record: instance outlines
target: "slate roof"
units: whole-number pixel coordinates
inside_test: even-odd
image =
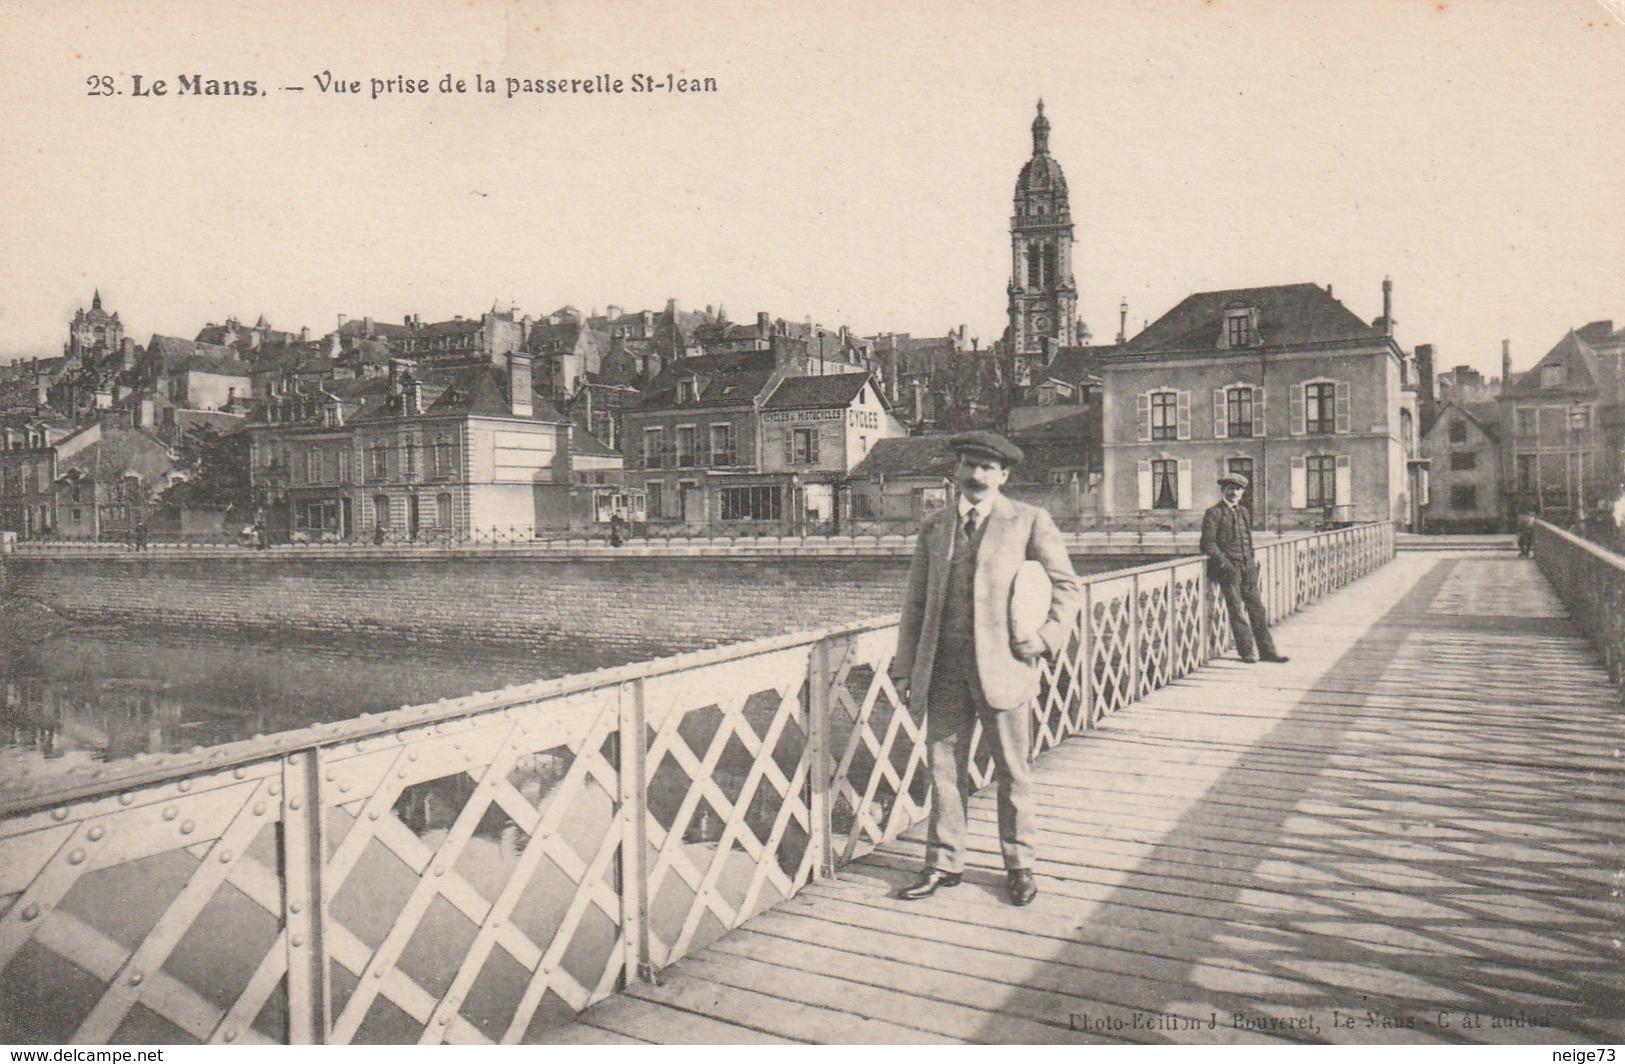
[[[957,456],[948,443],[950,436],[945,434],[923,436],[883,438],[875,442],[868,453],[851,472],[852,477],[896,476],[951,477],[957,463]]]
[[[1186,298],[1116,350],[1124,354],[1202,353],[1227,358],[1232,352],[1218,348],[1226,308],[1236,305],[1258,308],[1258,331],[1262,347],[1292,347],[1330,342],[1377,339],[1384,335],[1381,330],[1363,321],[1318,284],[1302,283],[1296,284],[1196,293]]]
[[[436,397],[430,402],[430,383],[424,380],[425,413],[437,416],[449,415],[514,417],[509,404],[508,372],[500,367],[487,365],[467,368],[448,375],[449,379]],[[563,424],[567,421],[549,401],[533,394],[531,420]]]
[[[572,456],[622,458],[621,452],[609,447],[595,436],[577,425],[572,432],[570,443],[570,452]]]
[[[239,358],[233,348],[154,334],[146,350],[149,360],[156,361],[162,370],[168,372],[197,371],[248,378],[251,372],[249,363]]]
[[[797,409],[821,407],[847,407],[856,399],[870,380],[868,373],[848,373],[814,376],[788,377],[782,380],[764,403],[764,409]]]
[[[1098,376],[1100,367],[1111,348],[1068,346],[1059,348],[1049,364],[1037,375],[1042,379],[1053,378],[1069,383],[1076,384],[1092,376]]]
[[[381,322],[374,320],[372,330],[375,338],[390,339],[398,339],[408,334],[409,330],[404,324]],[[367,331],[365,318],[349,318],[334,331],[344,338],[358,337],[365,338]]]
[[[1511,382],[1503,382],[1502,397],[1540,395],[1548,391],[1542,384],[1542,368],[1549,366],[1562,366],[1566,368],[1563,384],[1548,390],[1559,393],[1591,390],[1600,384],[1597,352],[1572,329],[1531,370],[1516,375]]]
[[[104,476],[120,477],[132,471],[149,484],[155,481],[174,465],[167,447],[145,429],[112,428],[103,426],[99,441],[87,445],[61,461],[59,468],[59,478],[74,470],[87,477]]]
[[[1456,410],[1474,424],[1492,441],[1498,441],[1500,437],[1499,414],[1499,403],[1495,400],[1486,400],[1467,402],[1448,400],[1439,409],[1435,418],[1434,426],[1446,420],[1447,411]]]

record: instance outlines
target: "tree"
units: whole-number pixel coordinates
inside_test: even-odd
[[[164,492],[161,498],[165,504],[180,507],[233,507],[244,510],[251,506],[249,436],[241,432],[223,434],[208,425],[196,425],[189,428],[177,445],[178,456],[177,467],[188,476]]]

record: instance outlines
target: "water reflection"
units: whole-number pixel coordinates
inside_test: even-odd
[[[316,643],[200,633],[187,630],[98,627],[70,630],[36,640],[0,637],[0,775],[25,770],[33,778],[70,764],[123,759],[139,754],[182,751],[413,704],[624,663],[633,655],[595,647],[427,646],[385,640]]]

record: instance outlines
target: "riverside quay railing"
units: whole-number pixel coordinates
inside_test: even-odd
[[[923,719],[899,703],[887,674],[897,638],[895,617],[702,652],[327,725],[221,747],[100,767],[49,794],[7,798],[0,821],[0,1040],[11,1042],[261,1043],[520,1042],[659,970],[905,831],[927,812]],[[1043,666],[1033,753],[1047,749],[1224,651],[1230,639],[1222,603],[1195,557],[1092,577],[1065,651]],[[1392,526],[1368,524],[1260,547],[1265,602],[1277,619],[1391,559]],[[991,769],[977,756],[979,783]]]
[[[1612,679],[1625,700],[1625,557],[1542,521],[1534,523],[1534,552],[1536,561],[1572,616],[1598,650]]]

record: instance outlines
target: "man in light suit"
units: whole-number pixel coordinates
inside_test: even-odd
[[[1038,893],[1033,876],[1035,819],[1029,774],[1031,702],[1040,689],[1035,660],[1065,646],[1082,590],[1059,532],[1046,510],[1004,498],[1001,489],[1023,452],[999,434],[978,431],[953,436],[959,503],[927,516],[917,536],[891,674],[900,696],[925,713],[933,801],[929,824],[927,865],[917,881],[900,891],[898,897],[913,901],[960,883],[965,861],[970,743],[978,720],[994,760],[998,783],[998,822],[1011,902],[1021,907]],[[1018,569],[1028,559],[1039,561],[1051,580],[1050,611],[1036,635],[1017,636],[1011,629],[1011,595]]]
[[[1199,549],[1207,558],[1208,575],[1219,585],[1225,599],[1237,650],[1244,662],[1286,662],[1288,658],[1278,654],[1268,627],[1267,613],[1261,599],[1258,583],[1259,573],[1252,542],[1249,513],[1239,505],[1250,481],[1239,473],[1225,473],[1218,481],[1222,499],[1205,511]]]

